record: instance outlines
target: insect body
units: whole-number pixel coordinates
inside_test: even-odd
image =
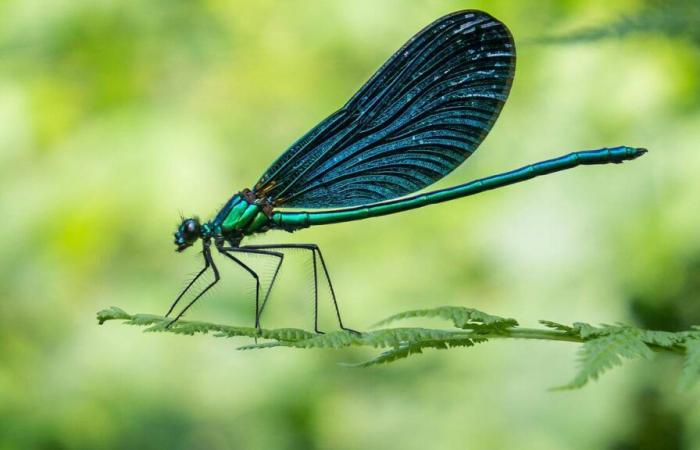
[[[340,327],[344,328],[326,265],[320,250],[315,244],[242,246],[246,236],[275,229],[292,232],[303,228],[381,216],[467,196],[582,165],[618,163],[641,156],[647,150],[625,146],[577,152],[445,189],[411,195],[447,175],[474,152],[493,126],[509,93],[515,70],[515,47],[508,28],[485,12],[461,11],[440,18],[417,34],[392,56],[347,104],[324,120],[296,142],[274,162],[251,189],[245,189],[233,196],[212,220],[202,223],[196,218],[184,219],[174,234],[178,253],[202,239],[205,266],[176,299],[167,314],[171,313],[182,297],[202,274],[211,267],[215,279],[174,318],[173,323],[221,277],[209,250],[212,242],[217,250],[249,273],[256,281],[255,326],[260,327],[260,316],[284,258],[283,249],[300,248],[311,252],[314,272],[315,310],[314,328],[318,333],[318,264],[322,268],[329,287]],[[260,303],[260,282],[257,273],[237,256],[252,253],[277,258],[277,265],[264,299]]]

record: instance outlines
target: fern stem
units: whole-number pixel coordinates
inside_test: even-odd
[[[497,332],[479,333],[479,336],[482,336],[488,339],[509,338],[518,339],[530,339],[541,340],[560,341],[580,343],[584,343],[584,340],[578,336],[572,335],[561,331],[544,329],[524,328],[513,328]]]
[[[477,335],[487,339],[497,339],[501,338],[516,339],[526,339],[571,342],[583,344],[590,339],[562,331],[547,329],[523,328],[515,328],[505,329],[501,331],[481,333],[475,332],[464,333],[465,337]],[[645,344],[652,350],[656,352],[663,352],[681,355],[685,355],[685,349],[679,346],[662,346],[651,343]]]

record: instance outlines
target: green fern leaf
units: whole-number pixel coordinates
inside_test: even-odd
[[[216,337],[234,337],[238,336],[277,340],[282,342],[304,340],[316,336],[315,334],[301,329],[285,328],[269,330],[250,327],[237,327],[203,322],[180,320],[171,325],[172,319],[161,316],[146,314],[138,314],[132,315],[117,307],[111,307],[97,313],[98,322],[101,324],[108,320],[124,320],[125,324],[140,326],[149,326],[143,331],[148,332],[166,332],[183,335],[206,334],[212,333]]]
[[[381,348],[390,347],[397,348],[407,343],[418,342],[428,340],[448,340],[458,337],[464,337],[464,333],[420,328],[397,328],[393,329],[384,329],[358,334],[345,331],[339,331],[322,335],[316,335],[311,338],[288,343],[285,345],[301,348],[340,348],[352,346],[369,346],[377,348]]]
[[[167,325],[166,319],[161,316],[146,314],[136,314],[130,316],[129,320],[124,322],[130,325],[145,326],[150,325],[157,326],[162,324],[163,326]]]
[[[472,308],[448,306],[435,307],[437,308],[413,310],[393,315],[375,324],[375,327],[384,326],[399,320],[414,318],[427,318],[438,317],[447,320],[451,320],[455,327],[465,329],[483,329],[488,328],[493,330],[510,328],[518,325],[517,320],[510,318],[505,318],[488,314]]]
[[[696,338],[690,338],[685,342],[686,354],[682,373],[679,382],[679,390],[689,390],[700,378],[700,339]]]
[[[237,347],[237,350],[241,350],[243,351],[248,350],[263,349],[279,347],[285,346],[283,342],[267,342],[263,343],[259,343],[249,344]]]
[[[123,310],[115,306],[99,311],[97,314],[98,325],[102,325],[105,321],[112,320],[127,320],[131,318],[131,316]]]
[[[653,356],[653,352],[645,343],[639,330],[632,328],[608,328],[603,330],[608,334],[600,334],[602,329],[596,329],[599,336],[584,342],[579,354],[580,369],[576,377],[568,384],[554,389],[571,389],[583,387],[589,380],[595,380],[605,371],[622,364],[622,358],[632,359],[637,358],[649,359]],[[595,335],[588,327],[578,327],[590,335]]]
[[[592,337],[601,336],[607,333],[601,331],[601,329],[595,327],[589,324],[580,322],[575,322],[573,325],[573,332],[582,338],[587,339]]]
[[[392,329],[383,329],[363,334],[363,344],[375,347],[392,347],[396,348],[406,343],[415,343],[425,341],[448,341],[456,337],[462,337],[464,333],[422,328],[396,328]]]
[[[293,328],[281,328],[279,329],[271,329],[273,330],[262,329],[259,336],[264,339],[272,339],[280,341],[286,341],[293,342],[308,339],[316,335],[316,334],[305,330]]]
[[[352,364],[345,363],[344,366],[350,367],[363,368],[376,365],[393,362],[400,359],[403,359],[415,354],[422,354],[424,348],[445,349],[456,347],[470,347],[478,343],[487,341],[483,338],[458,338],[450,340],[430,340],[415,342],[405,342],[395,348],[386,351],[374,358],[360,363]]]
[[[575,334],[576,330],[573,328],[569,326],[555,322],[546,320],[540,320],[539,322],[548,328],[558,330],[564,332],[568,334]]]
[[[655,345],[666,348],[672,348],[676,346],[681,345],[685,342],[685,338],[682,333],[676,333],[663,331],[649,330],[639,330],[642,338],[645,343]]]
[[[351,332],[341,330],[321,335],[315,335],[312,337],[294,342],[290,342],[285,344],[286,345],[301,348],[341,348],[356,345],[363,345],[362,335],[357,335]]]
[[[422,353],[421,348],[417,348],[407,343],[396,348],[389,350],[383,352],[374,358],[366,361],[354,364],[350,363],[341,363],[341,366],[357,368],[363,368],[381,364],[393,362],[400,359],[406,358],[412,354],[417,353]]]

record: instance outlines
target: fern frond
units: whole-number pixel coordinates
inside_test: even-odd
[[[573,334],[577,331],[572,327],[566,325],[551,321],[545,320],[539,320],[539,322],[546,327],[552,329],[564,332],[568,334]]]
[[[455,327],[465,329],[478,329],[482,330],[491,329],[495,330],[509,328],[519,325],[515,319],[501,317],[488,314],[472,308],[449,306],[442,306],[429,309],[421,309],[409,311],[393,315],[375,324],[374,327],[384,326],[397,321],[412,318],[429,318],[438,317],[443,319],[452,321]]]
[[[422,353],[422,348],[406,343],[396,348],[385,351],[381,353],[376,357],[366,361],[358,363],[341,363],[344,367],[363,368],[380,364],[393,362],[397,360],[406,358],[413,354]]]
[[[463,338],[465,333],[421,328],[396,328],[392,329],[383,329],[357,334],[345,331],[341,331],[315,336],[308,339],[285,343],[286,346],[301,348],[340,348],[352,346],[369,346],[375,348],[384,348],[389,347],[398,348],[407,342],[438,341],[448,341],[458,338]]]
[[[685,343],[686,355],[681,376],[679,382],[679,390],[689,390],[700,378],[700,338],[690,338]]]
[[[656,351],[685,355],[685,362],[680,384],[682,390],[691,387],[700,377],[700,328],[677,332],[645,330],[622,324],[594,326],[586,323],[577,322],[570,326],[550,321],[539,321],[547,328],[537,329],[519,327],[516,320],[492,315],[471,308],[444,306],[437,308],[409,311],[391,316],[377,325],[382,325],[403,319],[439,317],[451,321],[455,328],[450,330],[412,327],[378,329],[362,333],[339,331],[322,335],[295,328],[260,329],[182,320],[171,325],[171,319],[151,314],[130,314],[120,308],[112,307],[98,312],[97,319],[100,324],[110,320],[119,320],[130,325],[144,326],[146,332],[167,332],[186,335],[210,334],[216,337],[231,337],[242,336],[255,338],[257,342],[238,348],[244,350],[280,347],[290,347],[304,349],[339,349],[354,346],[388,349],[374,358],[349,366],[366,367],[387,363],[422,353],[424,349],[446,349],[458,347],[470,347],[477,343],[495,339],[526,339],[570,342],[582,344],[579,354],[579,371],[571,382],[556,389],[580,388],[610,369],[621,364],[627,359],[650,359]],[[270,341],[258,343],[257,339],[265,339]]]
[[[171,325],[172,319],[161,316],[146,314],[139,314],[131,315],[116,306],[97,312],[98,323],[102,324],[109,320],[121,320],[130,325],[149,326],[143,331],[148,332],[167,332],[186,335],[203,334],[211,333],[216,337],[237,337],[235,336],[269,339],[285,342],[307,339],[317,335],[308,331],[291,328],[285,328],[269,330],[250,327],[238,327],[194,321],[180,320]]]
[[[283,347],[285,345],[281,342],[265,342],[263,343],[259,343],[249,344],[237,347],[237,350],[243,350],[241,351],[250,350],[263,349],[279,347]]]
[[[672,349],[677,348],[679,351],[687,339],[684,333],[676,333],[664,331],[650,330],[638,330],[641,334],[641,338],[645,343],[654,345],[665,348]]]
[[[106,321],[111,320],[129,320],[132,316],[127,313],[122,309],[115,306],[98,311],[97,316],[98,324],[101,325]]]
[[[602,332],[600,328],[595,327],[587,323],[578,322],[574,322],[572,326],[573,334],[577,335],[583,339],[587,339],[593,337],[599,336],[606,333]]]
[[[605,329],[595,329],[602,332],[595,338],[585,341],[579,353],[579,359],[580,367],[579,372],[570,383],[555,389],[570,389],[583,387],[589,380],[595,380],[605,371],[622,364],[622,358],[632,359],[637,358],[650,359],[653,355],[652,351],[643,340],[639,330],[631,328],[609,328]],[[583,327],[588,332],[592,332],[587,327]]]
[[[475,338],[458,338],[447,340],[429,340],[414,342],[404,342],[397,347],[386,351],[374,358],[363,362],[352,364],[342,364],[347,367],[352,367],[363,368],[396,361],[396,360],[403,359],[415,354],[422,354],[424,348],[445,349],[457,347],[470,347],[478,343],[488,341],[484,338],[477,337]]]

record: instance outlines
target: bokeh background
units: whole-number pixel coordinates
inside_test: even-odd
[[[496,342],[464,350],[436,351],[391,365],[365,370],[345,369],[336,363],[370,357],[365,351],[235,351],[241,341],[144,333],[116,323],[97,326],[94,313],[113,304],[130,312],[162,313],[201,262],[196,250],[176,255],[171,240],[180,212],[210,217],[234,192],[253,184],[271,161],[295,139],[343,103],[408,37],[439,16],[462,8],[483,8],[505,22],[515,35],[519,59],[512,95],[495,127],[476,155],[438,185],[447,186],[576,150],[625,144],[650,148],[645,158],[618,166],[581,168],[467,199],[374,220],[309,229],[295,234],[270,233],[255,242],[317,242],[324,250],[347,323],[361,330],[392,312],[448,304],[471,306],[534,326],[537,320],[622,322],[675,331],[700,322],[700,212],[700,43],[698,2],[621,0],[513,2],[509,1],[258,1],[6,0],[0,7],[0,449],[253,449],[464,448],[571,449],[700,448],[698,391],[676,392],[679,358],[664,357],[619,368],[583,390],[552,393],[546,389],[567,382],[574,373],[576,346],[568,343]],[[291,254],[265,314],[265,326],[311,327],[311,264],[303,254]],[[224,281],[188,314],[188,318],[252,326],[252,281],[222,260]],[[334,328],[325,296],[325,328]],[[251,262],[269,275],[269,261]]]

